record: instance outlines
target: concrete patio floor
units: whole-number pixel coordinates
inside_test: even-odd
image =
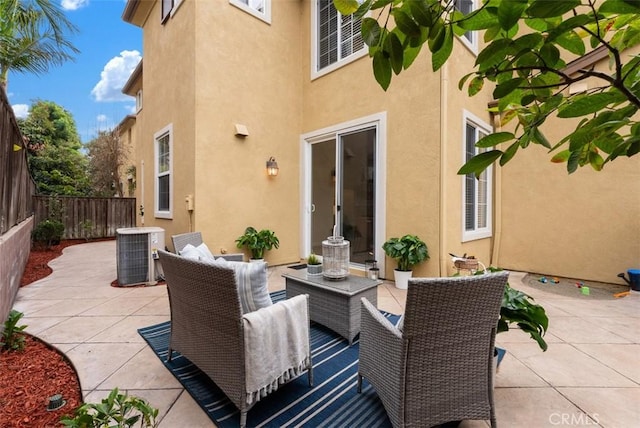
[[[524,273],[511,272],[510,285],[531,295],[546,309],[550,319],[550,327],[546,337],[550,349],[545,353],[525,334],[514,330],[498,335],[497,343],[508,350],[497,375],[495,396],[498,426],[511,428],[524,427],[596,426],[611,428],[634,428],[640,425],[640,291],[616,300],[597,300],[578,294],[572,298],[534,289],[523,282]],[[66,248],[62,256],[52,262],[53,274],[20,289],[13,308],[24,313],[23,323],[28,325],[27,331],[54,345],[69,357],[77,369],[86,403],[100,401],[114,386],[145,398],[160,411],[160,428],[215,426],[175,378],[165,368],[139,335],[136,329],[169,320],[169,307],[165,286],[118,288],[109,286],[116,277],[115,240],[77,245]],[[392,283],[386,282],[378,288],[378,308],[394,313],[403,313],[406,291],[396,289]],[[284,289],[282,274],[287,266],[269,268],[270,291]],[[485,421],[464,421],[461,427],[487,427]]]

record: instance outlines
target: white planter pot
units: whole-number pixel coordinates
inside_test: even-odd
[[[322,275],[322,264],[318,264],[320,265],[307,265],[307,271],[308,275]]]
[[[412,276],[412,271],[402,271],[395,269],[394,270],[394,274],[395,284],[396,288],[401,289],[407,289],[408,287],[408,281]]]

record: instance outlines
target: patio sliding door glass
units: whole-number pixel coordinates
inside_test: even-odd
[[[322,241],[332,234],[334,225],[338,233],[350,241],[350,263],[364,265],[365,260],[373,258],[375,242],[375,223],[376,141],[376,128],[368,128],[346,133],[337,133],[334,138],[313,143],[311,153],[312,160],[311,189],[312,212],[311,217],[311,246],[313,253],[322,254]]]

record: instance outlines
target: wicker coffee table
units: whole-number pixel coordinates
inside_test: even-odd
[[[365,296],[373,305],[377,305],[377,287],[382,281],[350,275],[343,280],[329,280],[320,275],[308,275],[305,270],[295,270],[290,273],[282,274],[286,282],[287,299],[300,294],[309,294],[310,319],[331,329],[347,339],[351,345],[355,337],[360,331],[361,304],[360,299]]]

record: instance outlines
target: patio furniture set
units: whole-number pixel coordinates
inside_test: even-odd
[[[358,393],[364,378],[374,387],[394,427],[429,426],[465,419],[484,419],[496,426],[493,396],[494,345],[501,300],[508,276],[508,272],[452,278],[413,278],[409,283],[405,313],[395,326],[377,308],[377,287],[381,281],[350,275],[341,282],[307,274],[299,269],[285,275],[287,299],[274,304],[270,300],[267,287],[267,268],[264,262],[242,263],[242,254],[213,256],[202,241],[201,234],[197,232],[172,236],[176,254],[158,251],[168,288],[171,317],[171,330],[168,358],[177,350],[208,375],[241,412],[240,425],[245,426],[249,409],[268,394],[275,393],[280,386],[307,372],[309,387],[313,386],[313,364],[310,352],[309,325],[314,321],[342,335],[351,345],[359,333]]]

